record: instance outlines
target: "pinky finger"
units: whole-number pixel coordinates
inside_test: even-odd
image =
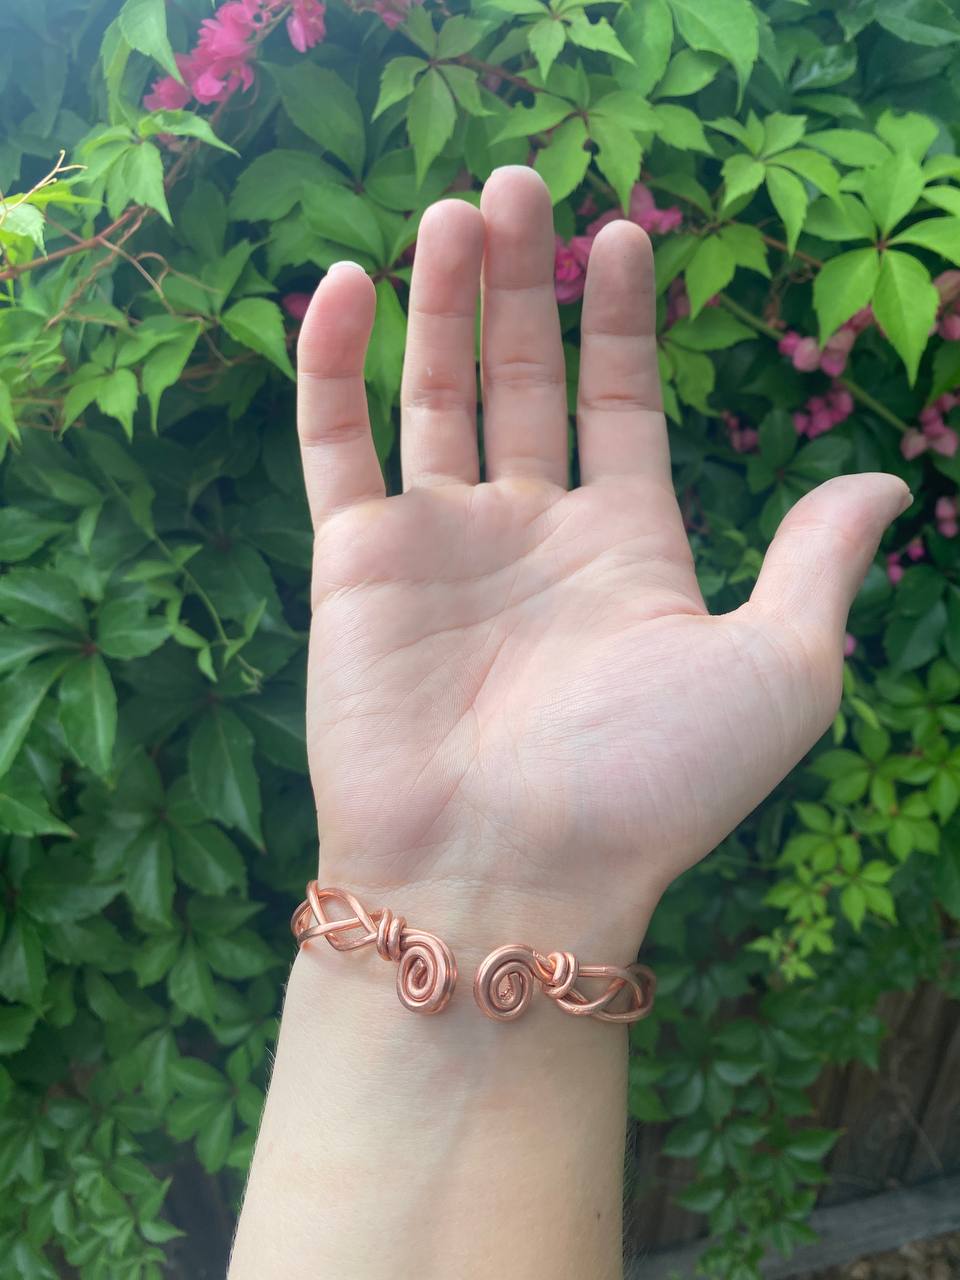
[[[385,495],[385,487],[370,428],[363,372],[367,347],[374,322],[376,298],[373,282],[357,263],[334,263],[313,295],[298,340],[297,422],[307,498],[315,531],[332,510]]]

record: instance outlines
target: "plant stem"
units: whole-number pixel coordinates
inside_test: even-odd
[[[866,408],[902,433],[910,429],[909,424],[901,419],[849,377],[840,377],[835,381],[850,393],[852,397]],[[779,341],[781,334],[771,326],[751,313],[725,294],[721,293],[719,299],[722,305],[743,322],[774,341]]]

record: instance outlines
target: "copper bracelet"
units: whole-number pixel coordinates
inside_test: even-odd
[[[387,907],[368,912],[351,892],[338,888],[320,888],[316,880],[309,882],[306,888],[306,900],[297,907],[291,920],[291,928],[299,946],[313,938],[324,937],[337,951],[348,951],[373,943],[380,958],[398,963],[397,990],[400,1000],[407,1009],[427,1014],[439,1013],[448,1003],[456,984],[457,968],[453,953],[443,941],[430,933],[408,928],[404,918],[396,915]],[[324,904],[332,900],[338,901],[355,914],[348,917],[329,920],[325,913]]]
[[[479,965],[473,987],[475,1001],[488,1018],[508,1022],[521,1016],[531,1002],[534,981],[539,983],[544,994],[567,1014],[618,1023],[636,1022],[651,1013],[656,985],[655,974],[645,965],[581,965],[571,952],[555,952],[544,955],[525,944],[511,944],[492,951]],[[299,946],[312,939],[322,937],[336,950],[345,951],[373,944],[381,958],[398,963],[397,990],[401,1002],[410,1010],[430,1014],[440,1012],[449,1002],[457,981],[457,963],[448,945],[433,934],[409,928],[404,918],[383,907],[368,912],[353,894],[342,888],[320,888],[316,880],[308,882],[305,899],[293,913],[290,926]],[[606,990],[591,1000],[575,986],[579,978],[607,978]],[[333,920],[326,916],[324,903],[335,900],[354,914]],[[624,990],[628,996],[627,1007],[614,1011],[609,1007]]]
[[[605,1022],[630,1023],[646,1017],[652,1011],[656,982],[655,974],[646,966],[634,963],[624,968],[607,965],[580,965],[571,952],[552,952],[545,956],[524,944],[511,944],[499,948],[488,955],[478,968],[474,983],[474,998],[485,1016],[500,1021],[514,1020],[525,1011],[531,1001],[534,980],[539,982],[544,995],[553,1000],[562,1011],[575,1016],[591,1016]],[[605,978],[609,980],[606,989],[594,999],[589,999],[574,985],[579,978]],[[624,989],[629,993],[628,1007],[612,1012],[609,1006]]]

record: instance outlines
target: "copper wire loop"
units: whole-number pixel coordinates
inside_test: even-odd
[[[522,1015],[531,1001],[534,980],[540,983],[543,993],[565,1012],[575,1016],[591,1016],[606,1022],[629,1023],[645,1018],[652,1009],[656,983],[655,974],[645,966],[636,963],[624,968],[605,965],[580,965],[571,952],[552,952],[546,957],[525,944],[510,944],[494,950],[479,964],[474,983],[474,998],[485,1016],[500,1021],[512,1020]],[[607,978],[607,988],[592,1001],[574,985],[579,978]],[[612,1012],[609,1006],[623,990],[629,993],[629,1007]]]
[[[342,888],[320,888],[316,880],[307,884],[306,899],[294,911],[291,921],[291,929],[299,946],[313,939],[323,937],[335,950],[346,951],[373,944],[379,956],[398,965],[397,990],[401,1003],[410,1010],[426,1014],[438,1013],[447,1005],[455,987],[457,976],[456,961],[450,949],[441,939],[427,932],[408,928],[403,917],[395,915],[388,907],[368,912],[353,894]],[[353,915],[331,919],[326,916],[325,904],[337,901]]]

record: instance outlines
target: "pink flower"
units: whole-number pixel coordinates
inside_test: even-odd
[[[759,434],[756,428],[743,426],[739,418],[728,411],[723,411],[722,417],[727,428],[732,448],[739,453],[751,452],[757,448],[759,441]]]
[[[915,536],[907,545],[905,553],[911,561],[917,561],[923,559],[926,553],[921,536]]]
[[[287,18],[286,27],[292,46],[302,54],[323,40],[325,33],[325,4],[320,0],[294,0],[291,15]]]
[[[857,648],[857,639],[851,634],[847,632],[844,639],[844,647],[843,651],[846,658],[852,657]]]
[[[804,435],[808,430],[810,426],[810,415],[803,412],[794,412],[792,416],[795,429],[799,435]]]
[[[855,313],[845,324],[856,335],[874,323],[874,317],[872,308],[869,304]]]
[[[585,280],[585,272],[593,237],[585,235],[572,237],[568,244],[558,234],[555,238],[555,291],[558,302],[567,303],[577,301],[583,295]]]
[[[940,320],[937,329],[941,337],[948,341],[960,341],[960,315],[955,310],[943,316]]]
[[[957,536],[958,530],[958,505],[956,497],[941,496],[935,504],[935,515],[938,531],[943,537],[951,538]]]
[[[632,188],[627,218],[641,227],[649,233],[664,234],[676,228],[682,221],[682,211],[676,206],[658,210],[651,192],[644,184],[637,182]],[[605,212],[588,224],[586,231],[588,235],[595,236],[607,223],[619,220],[623,216],[618,208],[614,208]]]
[[[801,339],[801,335],[795,331],[789,330],[781,337],[778,343],[778,351],[783,355],[791,359]]]
[[[929,447],[929,442],[924,433],[916,429],[908,429],[901,438],[900,449],[904,459],[912,460],[924,453]]]
[[[841,328],[828,339],[820,358],[820,368],[831,377],[839,377],[843,372],[856,337],[855,332],[849,328]]]
[[[896,585],[902,579],[904,571],[900,561],[900,557],[898,553],[892,552],[887,555],[887,576],[892,585]]]
[[[926,429],[924,433],[929,441],[929,446],[932,451],[942,456],[951,457],[956,455],[960,439],[957,434],[952,428],[942,425],[943,427]]]
[[[598,207],[592,192],[585,196],[576,210],[577,215],[583,217],[589,217],[596,214]]]
[[[148,111],[165,110],[177,110],[185,107],[193,95],[188,83],[186,72],[190,61],[183,55],[176,55],[177,66],[184,78],[183,84],[171,76],[162,77],[154,81],[149,93],[144,96],[143,105]]]
[[[421,0],[374,0],[373,7],[374,11],[378,13],[385,25],[390,29],[394,29],[402,24],[406,17],[407,13],[414,3],[419,3]],[[498,87],[502,77],[496,76]]]
[[[845,387],[838,387],[832,388],[827,397],[828,403],[838,422],[847,419],[854,411],[854,403],[852,395]]]
[[[960,270],[947,270],[934,278],[933,283],[937,289],[940,296],[941,306],[948,306],[960,298]]]
[[[678,275],[671,283],[667,291],[666,326],[670,327],[679,320],[690,315],[690,303],[683,277]]]
[[[802,372],[811,372],[817,369],[820,363],[820,350],[816,339],[812,337],[805,337],[800,339],[796,345],[791,358],[795,368]]]
[[[284,311],[296,320],[302,321],[305,315],[311,300],[311,295],[307,293],[297,292],[285,294],[281,299],[281,305]]]

